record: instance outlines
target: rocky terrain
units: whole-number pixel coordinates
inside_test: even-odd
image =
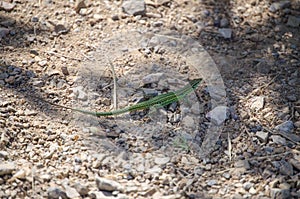
[[[93,1],[73,0],[0,0],[0,198],[148,198],[172,199],[183,198],[300,198],[300,192],[300,39],[300,2],[296,0],[285,1],[249,0],[224,1],[176,0],[127,0],[119,1],[97,0]],[[121,108],[142,100],[145,94],[159,94],[180,89],[191,79],[203,78],[203,83],[190,95],[179,103],[174,103],[167,107],[110,117],[97,118],[54,106],[47,102],[88,110],[109,111],[114,108],[114,99],[118,99],[117,106]]]

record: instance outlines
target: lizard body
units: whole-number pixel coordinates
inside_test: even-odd
[[[51,102],[45,101],[50,104],[58,107],[67,109],[85,114],[92,115],[97,117],[106,116],[119,115],[128,112],[147,109],[153,106],[165,106],[178,101],[182,99],[196,89],[202,80],[203,79],[194,79],[187,85],[181,89],[178,90],[173,92],[169,92],[164,94],[159,95],[148,100],[123,108],[120,109],[107,112],[96,112],[85,110],[74,108],[56,104]]]

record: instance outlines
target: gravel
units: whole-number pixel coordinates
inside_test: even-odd
[[[299,198],[299,177],[300,99],[298,86],[299,78],[299,29],[299,5],[292,1],[269,2],[265,1],[206,2],[194,1],[127,1],[19,1],[9,2],[0,0],[0,146],[0,198],[208,198]],[[203,77],[204,81],[194,93],[180,103],[173,104],[169,107],[157,107],[157,113],[147,117],[147,111],[108,118],[97,118],[54,107],[39,98],[58,104],[88,110],[107,111],[112,110],[113,86],[110,63],[114,66],[117,79],[119,107],[124,107],[144,98],[142,90],[156,94],[176,90],[186,85],[188,79]],[[223,80],[226,92],[220,92],[219,82],[215,80]],[[220,77],[210,73],[214,66]]]

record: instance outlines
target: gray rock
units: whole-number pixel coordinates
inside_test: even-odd
[[[218,183],[217,180],[212,179],[212,180],[207,181],[207,185],[210,186],[216,185]]]
[[[211,15],[209,14],[211,14],[209,10],[204,10],[202,13],[204,17],[207,17]]]
[[[244,197],[238,193],[237,193],[233,195],[232,199],[244,199]]]
[[[243,184],[243,188],[247,191],[251,190],[249,189],[252,188],[254,184],[250,182],[246,182]]]
[[[97,14],[97,13],[93,15],[93,17],[97,22],[103,20],[104,19],[103,15],[99,14]]]
[[[144,15],[146,10],[146,8],[144,0],[124,0],[122,6],[122,8],[124,12],[129,14],[132,15],[136,16],[137,15]]]
[[[158,95],[158,91],[154,89],[144,88],[142,88],[143,92],[145,96],[157,96]]]
[[[90,12],[87,8],[82,8],[81,10],[80,8],[79,14],[83,16],[85,16],[91,13]],[[94,23],[93,21],[92,23]]]
[[[116,191],[123,191],[123,186],[119,183],[115,181],[109,179],[98,177],[96,177],[96,184],[99,190],[106,191],[111,191],[109,192]]]
[[[53,155],[55,151],[56,150],[51,150],[53,151],[47,151],[47,152],[43,154],[43,158],[46,159],[50,159]]]
[[[53,177],[49,174],[43,174],[38,177],[44,182],[49,182],[52,178]]]
[[[227,106],[218,106],[216,107],[208,113],[207,113],[206,117],[211,119],[211,120],[214,124],[221,125],[227,118],[228,120],[229,114],[229,110]]]
[[[228,28],[221,28],[218,30],[222,37],[224,37],[226,39],[230,39],[232,36],[232,29]]]
[[[176,102],[172,102],[174,103],[170,104],[169,109],[171,112],[175,112],[178,106],[178,103]]]
[[[5,82],[9,84],[13,84],[18,82],[16,78],[18,77],[14,76],[9,76],[9,77],[5,79]]]
[[[3,80],[9,77],[8,73],[0,73],[0,80]],[[0,39],[1,37],[1,29],[0,31]]]
[[[281,24],[279,24],[275,26],[274,31],[277,32],[283,32],[285,28],[285,26]]]
[[[205,166],[205,170],[208,171],[210,171],[212,167],[212,165],[210,164],[206,164]],[[186,162],[187,162],[187,161],[186,160]]]
[[[278,135],[272,135],[270,138],[272,139],[274,143],[281,145],[286,145],[286,139]]]
[[[249,114],[244,110],[240,110],[240,115],[242,119],[248,119],[249,118]]]
[[[191,109],[190,109],[193,114],[198,115],[202,113],[204,113],[204,108],[203,104],[202,106],[197,103],[196,103],[192,105]]]
[[[295,166],[293,167],[299,170],[300,170],[300,159],[298,158],[299,159],[294,158],[292,159],[290,159],[289,162],[292,166]]]
[[[84,89],[83,86],[79,86],[77,87],[76,87],[72,89],[73,93],[73,94],[75,97],[76,98],[80,100],[85,101],[87,99],[87,95],[85,91],[84,93]]]
[[[273,168],[274,167],[277,169],[279,169],[281,165],[280,166],[280,161],[272,161]]]
[[[275,129],[279,131],[279,132],[286,133],[292,133],[293,129],[294,129],[294,125],[292,121],[285,121],[285,122],[281,124],[276,126]]]
[[[15,6],[15,4],[4,1],[1,1],[0,4],[0,10],[2,10],[2,9],[9,12],[10,11],[12,11]]]
[[[235,162],[234,165],[236,168],[244,168],[248,170],[249,168],[250,170],[250,165],[248,161],[246,160],[239,160]]]
[[[46,73],[49,77],[53,76],[60,75],[60,71],[58,70],[50,70]]]
[[[300,128],[300,121],[296,121],[294,124],[294,125],[296,128]]]
[[[47,191],[48,197],[48,199],[60,199],[58,198],[66,199],[68,198],[65,192],[59,188],[55,187],[50,187],[50,189],[49,187]]]
[[[217,16],[215,17],[214,18],[213,23],[215,27],[220,27],[220,20],[221,18]]]
[[[66,194],[68,198],[76,198],[80,197],[80,195],[75,188],[73,188],[67,185],[64,185],[65,191],[66,189]]]
[[[57,24],[54,26],[54,30],[56,34],[65,34],[70,30],[62,24]]]
[[[40,80],[34,80],[33,82],[32,80],[32,85],[36,87],[42,87],[44,84],[44,82]]]
[[[155,163],[155,164],[159,165],[163,165],[169,162],[170,160],[170,158],[168,157],[156,157],[154,161]]]
[[[153,187],[151,188],[150,188],[147,190],[139,193],[140,195],[148,198],[155,194],[156,190],[157,189]]]
[[[300,23],[300,17],[290,16],[289,16],[288,20],[287,25],[293,27],[299,27]]]
[[[158,22],[153,22],[152,25],[154,27],[159,27],[163,26],[164,23],[161,21],[156,21]],[[155,51],[153,52],[160,52],[157,50]]]
[[[283,189],[275,188],[271,188],[270,191],[270,195],[272,199],[286,199],[290,198],[291,194],[289,189]]]
[[[270,188],[274,188],[278,187],[279,183],[280,183],[279,179],[276,178],[270,182],[269,185]]]
[[[126,188],[126,193],[134,192],[138,192],[139,188],[136,186],[129,186],[127,187]]]
[[[10,162],[6,163],[1,163],[0,166],[0,176],[10,174],[15,170],[16,170],[16,167],[14,163],[13,162]]]
[[[146,169],[146,173],[153,174],[151,175],[156,175],[160,174],[162,170],[159,166],[155,165],[155,166],[147,170]]]
[[[294,94],[290,94],[285,97],[290,101],[293,102],[297,101],[297,96]]]
[[[30,21],[35,23],[39,21],[39,18],[35,16],[34,16],[30,19],[32,20]]]
[[[164,76],[164,73],[153,73],[155,74],[150,74],[144,77],[143,78],[142,80],[144,84],[148,84],[155,83],[159,82]]]
[[[288,162],[284,160],[281,160],[280,163],[280,168],[279,166],[280,172],[281,174],[286,175],[292,176],[293,174],[293,169],[292,165]]]
[[[279,10],[283,10],[282,9],[290,7],[291,4],[290,1],[282,1],[280,2],[275,2],[270,5],[269,10],[269,11],[274,13],[275,12]]]
[[[102,164],[103,160],[108,156],[105,154],[97,154],[96,159],[97,160],[93,161],[92,166],[94,168],[99,168]],[[98,132],[98,131],[99,130],[95,131]]]
[[[224,28],[228,27],[229,23],[228,19],[226,18],[222,18],[220,21],[220,27],[223,28]]]
[[[36,40],[36,36],[34,34],[33,36],[29,35],[27,36],[26,37],[27,41],[32,43],[33,42]]]
[[[257,192],[255,188],[253,187],[252,186],[249,190],[249,192],[251,195],[255,195]]]
[[[99,191],[91,191],[89,194],[89,198],[96,199],[111,199],[116,197],[113,197],[111,193],[107,193],[106,191],[106,193]]]
[[[253,97],[251,100],[252,104],[251,102],[250,108],[253,110],[257,110],[255,111],[261,110],[264,106],[264,97],[262,96],[255,96],[257,97]]]
[[[67,67],[66,66],[62,66],[61,69],[62,73],[67,76],[69,75],[69,72]]]
[[[42,60],[38,62],[38,66],[39,64],[42,68],[43,67],[47,65],[47,60]]]
[[[256,69],[259,73],[268,74],[270,73],[272,67],[273,66],[266,61],[264,60],[258,60],[258,62],[255,66]]]
[[[8,20],[4,20],[0,22],[1,25],[5,27],[9,27],[13,26],[16,22],[16,20],[14,19],[6,19]]]
[[[75,8],[76,13],[79,13],[81,9],[86,8],[87,8],[86,3],[85,5],[85,0],[77,0],[75,4],[74,10]]]
[[[218,193],[218,189],[210,189],[208,192],[208,194],[212,195],[216,195]]]
[[[9,34],[10,30],[11,29],[5,28],[0,27],[0,39],[4,38],[5,36]]]
[[[274,149],[274,147],[267,146],[264,148],[265,152],[269,153],[273,153]]]
[[[24,111],[24,115],[27,116],[32,116],[37,115],[37,112],[35,110],[31,110],[27,109]]]
[[[10,180],[21,179],[23,180],[26,179],[26,171],[22,169],[20,170],[19,170],[14,174]]]
[[[120,19],[118,15],[114,14],[116,15],[114,15],[111,17],[113,21],[116,21]]]
[[[0,158],[7,159],[8,159],[9,153],[6,151],[0,151]]]
[[[222,175],[222,176],[227,179],[230,179],[231,177],[230,173],[227,173],[227,172]]]
[[[197,32],[200,32],[198,33],[202,32],[202,31],[205,27],[205,23],[201,22],[203,21],[199,21],[196,23],[195,24],[197,28]]]
[[[278,187],[278,188],[285,189],[290,189],[293,185],[286,182],[283,182],[279,184]]]
[[[184,127],[191,128],[195,127],[195,123],[194,118],[188,115],[182,119],[182,123]]]
[[[267,132],[259,131],[257,133],[256,131],[256,136],[263,142],[267,142],[268,134]]]
[[[117,195],[117,199],[129,199],[129,198],[126,194],[120,193],[116,193]]]
[[[286,14],[291,14],[291,9],[287,8],[283,10],[283,13]]]
[[[137,171],[140,172],[144,172],[145,170],[145,166],[142,164],[138,164],[136,168]]]

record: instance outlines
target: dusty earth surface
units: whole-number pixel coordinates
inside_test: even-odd
[[[178,0],[112,1],[98,0],[92,1],[24,0],[1,1],[0,8],[0,198],[188,198],[300,198],[300,192],[300,69],[300,2],[296,0],[275,2],[254,0],[218,1]],[[154,94],[180,89],[191,79],[202,77],[203,81],[195,92],[179,103],[147,112],[142,111],[109,118],[88,116],[51,105],[47,102],[90,110],[108,111],[113,109],[114,89],[114,75],[117,79],[118,107],[124,107],[143,98],[143,93]],[[216,88],[218,96],[213,94]]]

